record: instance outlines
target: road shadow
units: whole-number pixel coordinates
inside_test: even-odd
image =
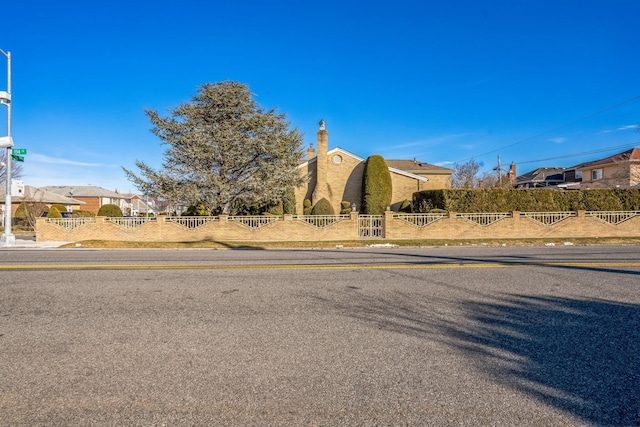
[[[558,297],[505,294],[497,298],[468,299],[458,303],[442,298],[423,302],[414,295],[398,293],[383,299],[366,295],[355,288],[348,288],[342,293],[327,297],[316,296],[319,301],[349,317],[374,324],[377,328],[444,343],[469,358],[480,371],[489,375],[502,384],[540,400],[549,405],[571,413],[587,422],[602,426],[640,426],[640,306],[604,300],[563,298]],[[454,315],[443,309],[443,305],[455,304]]]
[[[454,339],[452,344],[459,349],[476,356],[481,365],[495,377],[504,381],[510,381],[514,378],[519,389],[549,404],[570,412],[596,425],[619,426],[640,425],[640,306],[601,300],[588,300],[553,297],[536,297],[520,295],[510,295],[491,303],[469,301],[462,304],[473,326],[467,330],[448,325],[442,329]],[[507,362],[508,369],[495,369],[505,363],[495,363]]]
[[[240,242],[236,243],[232,242],[220,241],[210,238],[206,238],[199,241],[200,242],[208,243],[212,243],[220,246],[226,249],[241,250],[265,250],[265,247],[244,242]]]
[[[585,260],[577,257],[573,260],[554,261],[544,260],[537,256],[523,256],[503,254],[499,255],[492,255],[480,254],[477,256],[450,256],[437,253],[425,254],[419,254],[403,252],[376,252],[376,254],[380,254],[397,258],[399,260],[388,260],[382,263],[373,260],[366,262],[369,264],[375,264],[379,265],[399,263],[414,265],[433,265],[444,264],[467,265],[493,263],[506,266],[520,266],[527,265],[559,269],[577,270],[602,272],[631,275],[640,275],[640,271],[624,268],[617,268],[606,266],[592,265],[588,265],[589,262],[597,263],[614,262],[628,262],[628,259],[611,257],[611,253],[607,253],[603,254],[603,259],[593,260]],[[354,250],[349,253],[357,253],[370,255],[372,253]],[[330,249],[324,252],[331,252]]]

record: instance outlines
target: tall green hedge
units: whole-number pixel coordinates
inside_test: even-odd
[[[296,206],[295,187],[287,187],[287,188],[283,197],[283,210],[284,214],[289,214],[296,215]]]
[[[618,188],[608,189],[573,190],[538,189],[519,189],[490,188],[486,189],[453,189],[425,190],[413,194],[413,206],[415,212],[428,212],[434,209],[458,212],[509,212],[514,211],[531,212],[575,211],[579,210],[598,211],[630,211],[640,210],[640,189],[622,189]]]
[[[383,157],[379,155],[372,155],[366,161],[363,174],[362,187],[362,193],[363,197],[362,204],[362,212],[366,214],[377,215],[383,214],[391,203],[392,195],[392,182],[390,173],[387,165]]]

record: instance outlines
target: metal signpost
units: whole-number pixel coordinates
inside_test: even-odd
[[[6,162],[5,166],[6,170],[5,176],[6,180],[6,191],[4,217],[5,228],[0,241],[0,245],[5,246],[11,246],[15,245],[15,237],[12,233],[11,226],[12,207],[11,198],[11,166],[13,141],[11,135],[11,52],[0,51],[7,59],[7,91],[0,91],[0,103],[7,107],[7,137],[0,137],[0,148],[6,148]]]

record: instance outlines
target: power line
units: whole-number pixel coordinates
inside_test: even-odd
[[[572,125],[594,117],[604,113],[640,99],[640,96],[636,96],[619,103],[583,117],[563,124],[543,132],[527,138],[517,141],[513,143],[487,152],[482,154],[478,155],[466,160],[467,161],[476,158],[484,157],[486,155],[494,153],[504,149],[509,148],[522,143],[527,142],[545,135],[559,130]]]
[[[577,153],[558,156],[535,160],[530,160],[518,162],[513,162],[517,165],[521,165],[524,164],[541,162],[545,161],[561,159],[583,156],[584,155],[595,154],[614,150],[618,150],[635,147],[638,143],[630,143],[632,144],[627,144],[605,148],[588,151]]]

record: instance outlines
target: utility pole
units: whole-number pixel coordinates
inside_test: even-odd
[[[498,162],[498,166],[493,170],[497,171],[498,175],[498,181],[500,188],[502,184],[501,161],[500,155],[499,154],[497,158]]]
[[[7,137],[0,137],[0,147],[6,148],[6,162],[5,166],[6,170],[5,176],[6,180],[6,189],[4,219],[4,233],[1,238],[0,245],[5,246],[11,246],[15,245],[15,237],[12,233],[11,226],[12,207],[11,198],[11,167],[13,142],[11,134],[11,52],[0,51],[7,59],[7,92],[0,91],[0,103],[7,107]]]

